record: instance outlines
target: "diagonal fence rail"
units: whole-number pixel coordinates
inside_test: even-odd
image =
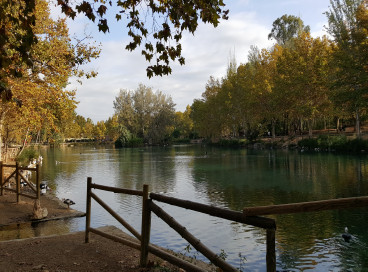
[[[0,195],[3,195],[5,190],[9,191],[16,193],[17,201],[18,204],[20,201],[20,196],[27,197],[33,199],[40,199],[40,172],[39,165],[37,163],[35,168],[31,167],[20,167],[18,163],[14,164],[16,165],[5,164],[2,162],[0,162]],[[31,194],[27,193],[23,193],[21,190],[21,180],[31,189]],[[30,181],[29,176],[25,175],[26,172],[35,172],[36,178],[36,184],[34,184]],[[10,175],[6,178],[4,176],[4,168],[14,168]],[[11,180],[15,178],[15,189],[11,188]]]
[[[276,271],[275,238],[276,223],[273,219],[256,216],[245,216],[242,212],[238,212],[180,199],[165,196],[153,193],[149,193],[148,185],[144,185],[142,191],[117,188],[92,183],[92,178],[88,176],[87,181],[86,221],[85,242],[89,243],[89,233],[91,232],[121,243],[141,251],[140,260],[140,265],[144,268],[147,264],[149,252],[188,271],[206,271],[201,268],[193,264],[155,246],[149,243],[151,226],[151,216],[152,212],[156,215],[177,232],[216,266],[222,269],[222,271],[238,271],[232,266],[223,260],[216,254],[161,208],[154,201],[168,204],[232,221],[243,223],[266,229],[266,238],[267,250],[266,257],[267,271]],[[92,189],[107,191],[131,195],[142,196],[142,217],[141,234],[131,226],[119,215],[114,211],[93,192]],[[132,233],[135,238],[134,240],[128,239],[105,233],[91,227],[91,200],[93,199],[100,205],[128,230]]]

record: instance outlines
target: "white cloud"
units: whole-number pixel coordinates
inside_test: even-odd
[[[301,1],[300,5],[295,1],[282,0],[276,1],[235,0],[228,3],[230,10],[230,17],[228,21],[222,21],[218,27],[214,28],[210,25],[200,24],[194,36],[190,34],[184,35],[182,42],[183,54],[186,59],[186,63],[183,67],[176,63],[170,64],[173,70],[172,75],[148,79],[146,75],[146,67],[149,65],[140,54],[140,50],[129,52],[124,49],[128,41],[124,28],[114,25],[110,34],[104,35],[94,32],[93,36],[103,44],[101,57],[87,66],[96,68],[99,73],[97,78],[86,80],[83,85],[79,86],[75,83],[71,84],[69,88],[77,88],[77,98],[80,102],[77,109],[77,113],[96,121],[105,120],[113,114],[113,101],[118,93],[120,88],[134,90],[141,83],[170,95],[177,105],[176,109],[182,111],[204,92],[205,86],[210,76],[220,78],[225,75],[230,56],[234,52],[238,64],[246,62],[249,49],[252,44],[260,48],[267,48],[273,43],[267,39],[273,20],[285,13],[292,14],[291,6],[296,6],[297,17],[300,10],[307,16],[301,16],[306,24],[312,25],[312,36],[321,36],[324,18],[319,14],[329,0],[313,0],[314,5],[318,5],[318,16],[310,1]],[[85,24],[84,20],[72,22],[71,29],[81,31]],[[97,26],[90,26],[91,30]],[[311,22],[314,17],[315,21]]]
[[[105,120],[113,114],[113,101],[120,88],[127,89],[137,89],[139,82],[171,96],[177,105],[176,110],[184,111],[187,104],[192,104],[194,98],[199,98],[204,91],[205,85],[211,75],[220,78],[225,74],[231,52],[235,52],[238,63],[245,62],[251,45],[256,45],[262,48],[271,44],[267,39],[268,30],[263,26],[255,24],[255,14],[249,13],[240,13],[235,15],[215,28],[209,25],[201,24],[195,35],[187,34],[183,37],[182,44],[186,63],[183,67],[176,63],[172,63],[173,70],[172,75],[148,79],[145,70],[148,64],[138,51],[134,52],[129,52],[124,49],[125,40],[104,42],[101,57],[92,63],[99,73],[98,77],[85,81],[81,87],[73,83],[70,88],[78,87],[77,100],[81,101],[76,112],[84,116],[92,118],[94,121]]]

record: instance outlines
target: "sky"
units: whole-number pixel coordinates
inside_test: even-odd
[[[216,29],[210,25],[201,23],[194,35],[186,33],[182,40],[182,54],[185,58],[186,63],[183,67],[174,62],[170,63],[173,71],[170,75],[148,79],[146,75],[146,68],[149,64],[140,53],[141,49],[133,52],[126,51],[125,46],[130,42],[125,26],[122,22],[115,23],[110,19],[110,33],[104,34],[98,32],[96,25],[81,16],[74,20],[67,20],[71,35],[80,35],[86,32],[91,34],[97,43],[101,43],[102,52],[99,58],[82,68],[96,70],[99,75],[95,78],[84,80],[80,85],[75,79],[71,79],[67,89],[77,89],[76,98],[79,103],[76,110],[77,114],[90,118],[95,122],[106,120],[114,114],[113,102],[121,89],[134,91],[141,83],[155,91],[158,90],[172,97],[176,111],[184,111],[187,105],[191,105],[194,99],[200,99],[210,76],[220,79],[226,75],[226,70],[230,60],[234,55],[238,65],[247,62],[247,55],[252,45],[261,48],[270,48],[274,42],[267,39],[272,27],[273,21],[285,14],[297,16],[303,20],[305,25],[310,25],[312,37],[322,36],[327,34],[323,27],[327,25],[327,19],[323,13],[329,9],[330,0],[223,0],[230,11],[228,21],[222,21]],[[52,6],[52,12],[54,16],[60,13],[59,8]]]

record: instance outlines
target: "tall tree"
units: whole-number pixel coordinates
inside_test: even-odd
[[[188,104],[184,112],[180,112],[180,111],[175,113],[175,133],[174,137],[177,138],[181,137],[184,138],[190,138],[190,136],[193,130],[193,122],[190,116],[191,116],[191,108]]]
[[[175,104],[173,102],[171,97],[166,95],[159,91],[153,92],[151,88],[145,86],[141,84],[135,91],[121,90],[119,94],[115,99],[114,104],[115,113],[118,117],[119,123],[121,127],[125,127],[128,131],[136,137],[143,138],[145,141],[153,143],[160,143],[173,132],[175,110],[174,109]]]
[[[277,43],[281,45],[285,45],[293,38],[299,35],[300,33],[305,32],[310,32],[310,27],[308,26],[304,26],[304,22],[299,17],[291,15],[286,15],[286,14],[278,18],[273,22],[272,29],[268,36],[268,39],[275,39]]]
[[[335,103],[351,114],[355,119],[357,136],[360,137],[360,119],[363,112],[367,109],[368,103],[368,45],[367,41],[368,35],[368,4],[366,0],[330,0],[331,5],[330,10],[326,13],[329,24],[327,29],[329,33],[334,39],[335,45],[333,53],[333,64],[336,68],[332,78],[332,83],[331,87]]]
[[[65,19],[60,19],[55,21],[51,19],[48,4],[45,0],[36,0],[33,12],[35,19],[35,23],[32,27],[32,32],[37,36],[38,42],[33,44],[30,49],[33,58],[32,69],[29,69],[28,65],[21,62],[17,64],[17,70],[21,73],[22,77],[7,77],[7,86],[11,88],[13,99],[10,101],[5,99],[0,102],[0,135],[2,132],[2,126],[7,118],[15,118],[18,125],[25,127],[26,135],[33,130],[38,131],[45,125],[54,130],[59,129],[57,125],[62,125],[61,120],[65,118],[68,112],[73,112],[76,106],[76,102],[74,99],[75,91],[68,91],[64,90],[70,76],[83,74],[80,65],[99,55],[99,49],[94,47],[89,47],[82,43],[74,45],[70,39]],[[7,53],[17,57],[16,50],[6,49]],[[14,12],[11,8],[6,12]],[[12,62],[10,66],[15,65]]]
[[[328,95],[328,79],[330,48],[328,39],[312,38],[309,33],[304,33],[293,39],[293,47],[289,48],[284,48],[277,61],[277,73],[275,77],[275,90],[279,98],[282,98],[284,108],[287,112],[289,118],[293,120],[296,125],[303,120],[307,122],[310,135],[312,134],[312,121],[319,117],[324,116],[330,109],[330,101]]]

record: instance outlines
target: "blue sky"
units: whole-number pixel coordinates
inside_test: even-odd
[[[184,111],[186,106],[192,104],[193,100],[201,97],[210,76],[220,78],[225,75],[227,66],[231,55],[235,55],[237,64],[246,63],[251,44],[261,48],[267,48],[273,45],[273,41],[268,41],[267,36],[271,30],[273,21],[284,14],[293,15],[301,17],[305,24],[311,26],[311,32],[314,37],[325,35],[324,27],[327,23],[326,16],[322,13],[328,10],[330,0],[236,0],[228,1],[224,0],[230,10],[229,20],[223,22],[216,28],[204,24],[200,25],[194,36],[190,34],[184,35],[182,42],[183,54],[186,59],[185,67],[172,62],[173,73],[168,76],[147,79],[145,70],[148,64],[140,54],[140,49],[135,52],[129,52],[124,49],[129,40],[126,34],[126,29],[122,23],[110,23],[110,33],[104,34],[96,32],[97,27],[83,18],[79,18],[74,21],[69,21],[70,33],[82,34],[85,29],[93,35],[96,41],[102,43],[102,53],[99,59],[94,61],[85,68],[93,67],[99,74],[96,78],[83,81],[82,86],[72,79],[68,88],[77,90],[77,99],[80,103],[78,104],[77,113],[87,118],[91,118],[95,122],[107,119],[114,114],[113,102],[120,89],[135,90],[140,83],[171,96],[176,106],[176,111]],[[53,8],[53,14],[58,13],[57,9]]]

